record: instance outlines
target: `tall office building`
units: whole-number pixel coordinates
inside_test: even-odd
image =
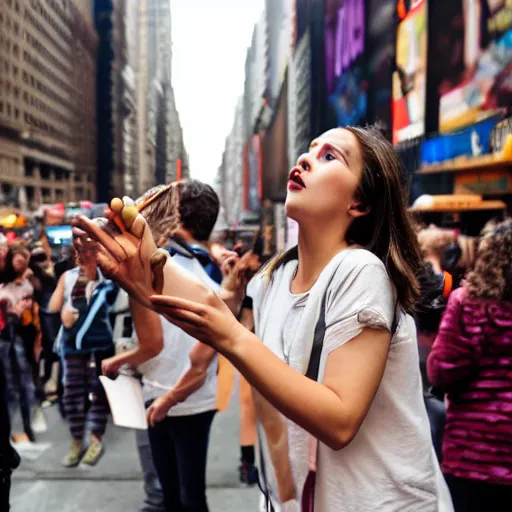
[[[137,140],[138,136],[137,119],[138,115],[137,102],[136,78],[138,63],[138,11],[137,0],[96,0],[94,9],[95,23],[100,39],[98,55],[97,92],[98,132],[98,198],[102,201],[107,201],[114,196],[137,196],[140,191],[138,185],[138,159]]]
[[[182,176],[188,175],[188,159],[184,148],[181,124],[176,106],[172,84],[172,32],[170,2],[166,0],[139,0],[139,58],[138,81],[138,110],[143,113],[139,118],[139,160],[140,164],[139,183],[141,190],[145,190],[157,183],[169,182],[175,180],[178,166],[177,161],[181,162]]]
[[[95,86],[97,35],[93,26],[91,0],[72,2],[61,0],[2,0],[0,8],[0,201],[14,204],[24,209],[36,207],[42,203],[95,198],[96,151]]]

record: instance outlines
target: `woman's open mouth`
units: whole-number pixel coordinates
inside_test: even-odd
[[[301,177],[301,172],[297,169],[293,169],[290,174],[288,185],[289,190],[300,190],[306,187]]]

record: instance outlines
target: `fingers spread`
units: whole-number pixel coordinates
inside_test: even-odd
[[[112,236],[108,234],[96,223],[91,221],[84,216],[79,216],[74,220],[74,225],[86,232],[89,236],[100,243],[111,253],[118,259],[122,261],[126,255],[123,249]]]

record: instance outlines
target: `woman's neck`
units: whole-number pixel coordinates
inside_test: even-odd
[[[349,246],[344,237],[340,238],[339,227],[336,234],[336,232],[316,226],[315,229],[311,230],[300,228],[299,233],[298,253],[299,263],[295,278],[292,283],[291,289],[293,293],[302,293],[308,291],[314,284],[322,271],[335,255]]]

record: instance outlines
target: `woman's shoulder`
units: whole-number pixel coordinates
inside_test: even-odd
[[[331,288],[338,288],[344,285],[361,285],[368,286],[371,284],[386,285],[390,284],[390,282],[385,265],[374,253],[362,248],[352,248],[347,250],[339,262],[334,272],[331,284]]]
[[[360,269],[365,267],[374,265],[384,270],[385,270],[385,265],[375,254],[368,250],[361,247],[356,247],[352,248],[346,249],[346,255],[341,264],[340,267],[344,267],[349,270]]]

